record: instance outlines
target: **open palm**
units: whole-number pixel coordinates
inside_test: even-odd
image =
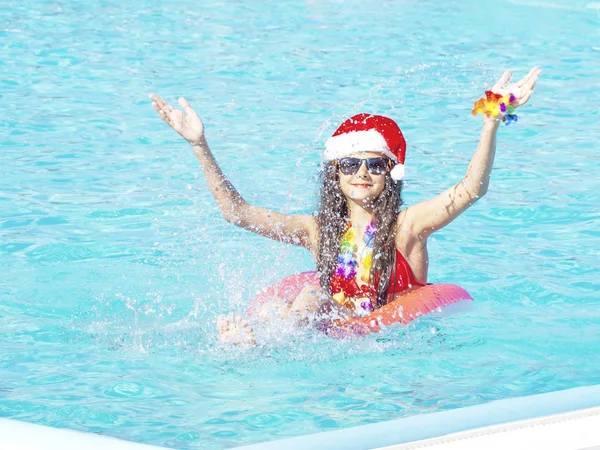
[[[538,67],[534,67],[530,71],[523,79],[515,83],[507,84],[512,76],[512,72],[509,70],[505,71],[504,73],[497,83],[490,89],[495,93],[500,94],[503,96],[512,93],[516,99],[511,105],[516,108],[526,104],[533,92],[536,83],[542,71]]]
[[[199,143],[202,139],[204,135],[204,126],[201,120],[195,111],[191,107],[185,98],[181,98],[177,101],[184,111],[172,107],[160,97],[151,93],[149,97],[153,100],[152,105],[162,119],[166,123],[191,144],[194,145]]]

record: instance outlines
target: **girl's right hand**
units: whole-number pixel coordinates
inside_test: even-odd
[[[178,100],[179,105],[183,108],[184,112],[173,108],[161,98],[154,94],[148,95],[153,101],[152,105],[162,119],[172,128],[193,146],[200,145],[204,138],[204,125],[197,114],[183,97]]]
[[[538,67],[533,67],[527,75],[517,83],[508,84],[512,75],[510,70],[505,71],[504,73],[497,83],[491,88],[492,92],[500,94],[504,96],[512,93],[515,97],[515,101],[511,105],[517,108],[527,103],[532,94],[537,81],[542,72]]]

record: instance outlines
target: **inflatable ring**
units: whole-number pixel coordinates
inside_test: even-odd
[[[469,303],[474,301],[467,291],[457,285],[449,284],[430,284],[414,290],[392,301],[368,315],[364,317],[357,317],[344,321],[335,321],[325,332],[334,337],[345,337],[349,335],[364,335],[380,331],[383,327],[395,324],[407,324],[420,317],[437,312],[446,310],[451,305]],[[317,272],[305,272],[286,277],[259,292],[250,306],[248,314],[253,315],[267,302],[277,301],[284,302],[289,305],[293,302],[304,288],[309,285],[319,285],[319,278]]]

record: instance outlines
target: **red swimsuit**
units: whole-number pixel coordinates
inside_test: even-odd
[[[396,260],[395,269],[391,277],[387,295],[391,295],[405,290],[414,286],[421,287],[425,285],[419,282],[418,282],[410,266],[399,250],[396,249]]]

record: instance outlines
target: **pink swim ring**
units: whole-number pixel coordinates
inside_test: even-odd
[[[368,315],[364,317],[357,317],[343,322],[338,321],[325,331],[335,337],[344,337],[350,335],[364,335],[380,331],[383,327],[395,324],[407,324],[420,317],[446,309],[450,306],[462,303],[470,303],[474,300],[467,291],[457,285],[442,283],[427,285],[405,294]],[[276,301],[291,304],[307,285],[319,285],[319,278],[317,272],[306,272],[298,274],[290,275],[267,287],[258,293],[249,308],[248,315],[254,315],[265,303]]]

